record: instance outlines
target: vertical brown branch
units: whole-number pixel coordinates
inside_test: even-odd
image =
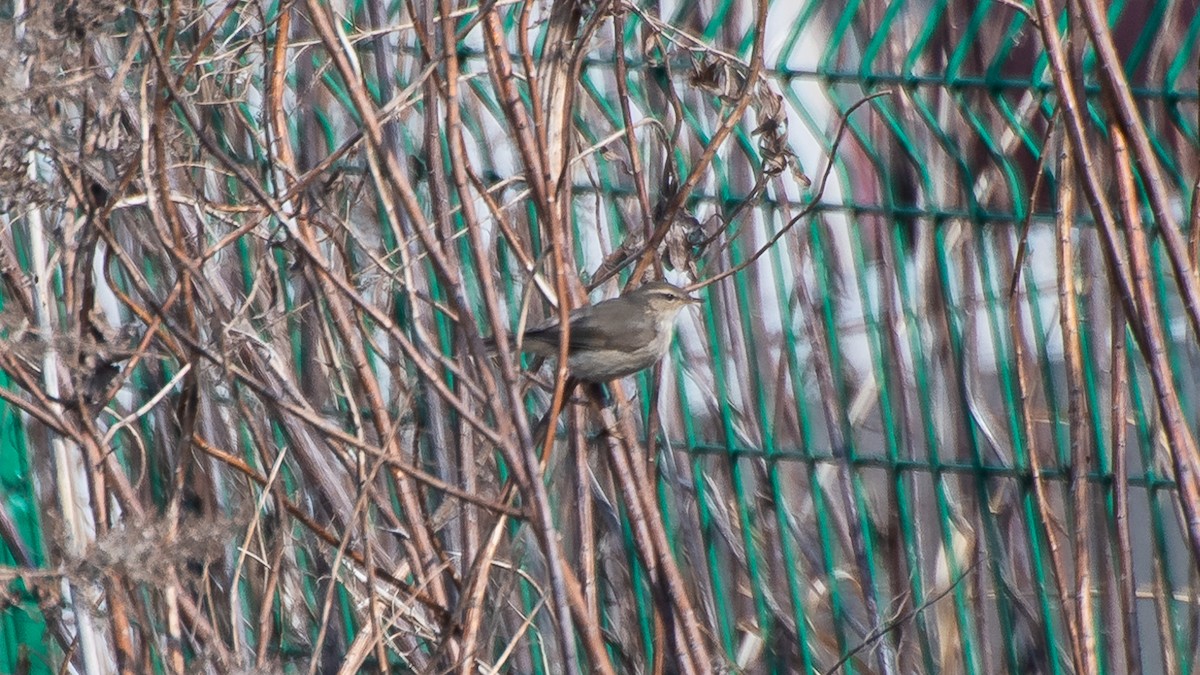
[[[1049,0],[1037,0],[1038,22],[1050,60],[1054,83],[1060,97],[1067,137],[1072,146],[1090,207],[1100,227],[1102,249],[1111,272],[1117,278],[1119,294],[1131,321],[1131,327],[1147,364],[1168,442],[1176,480],[1180,487],[1185,526],[1194,561],[1200,560],[1200,456],[1195,439],[1186,424],[1167,358],[1165,339],[1149,274],[1150,256],[1140,218],[1126,222],[1127,251],[1123,254],[1120,249],[1115,217],[1107,199],[1107,191],[1101,180],[1086,133],[1086,127],[1078,101],[1077,86],[1069,75],[1055,23],[1055,13]],[[1118,163],[1129,162],[1123,140],[1113,138],[1113,155]],[[1110,133],[1121,129],[1116,125],[1110,125]]]
[[[1157,231],[1167,253],[1193,333],[1193,339],[1200,339],[1200,279],[1187,253],[1187,244],[1179,228],[1158,162],[1146,131],[1147,126],[1140,114],[1125,76],[1123,60],[1116,49],[1106,15],[1107,11],[1095,0],[1071,0],[1079,8],[1087,31],[1098,58],[1098,71],[1106,98],[1106,109],[1113,118],[1112,125],[1120,128],[1128,147],[1125,151],[1136,166],[1153,213]],[[1188,510],[1200,509],[1200,504],[1193,504]],[[1200,461],[1200,456],[1187,460],[1194,463]],[[1128,223],[1139,222],[1131,219]]]
[[[1137,202],[1132,169],[1123,131],[1114,125],[1110,129],[1114,158],[1117,168],[1117,182],[1126,225],[1128,251],[1143,327],[1144,342],[1141,346],[1155,391],[1156,400],[1167,437],[1169,450],[1180,492],[1180,499],[1194,563],[1200,566],[1200,457],[1194,436],[1186,421],[1167,356],[1166,337],[1158,309],[1149,269],[1152,260],[1146,235],[1134,206]]]
[[[1128,413],[1125,317],[1121,303],[1113,303],[1111,313],[1111,356],[1112,370],[1110,386],[1110,426],[1114,492],[1113,502],[1115,538],[1114,546],[1117,552],[1118,594],[1120,600],[1122,635],[1127,672],[1134,673],[1141,671],[1140,653],[1142,648],[1137,612],[1137,598],[1134,577],[1133,557],[1129,521],[1129,479],[1126,417]]]
[[[1090,476],[1092,463],[1091,436],[1083,421],[1090,419],[1084,388],[1084,367],[1081,349],[1077,294],[1075,286],[1074,246],[1071,239],[1075,223],[1074,161],[1070,145],[1064,144],[1060,166],[1058,213],[1056,220],[1059,311],[1067,378],[1069,419],[1073,421],[1069,428],[1072,463],[1069,483],[1074,500],[1075,523],[1073,544],[1075,568],[1074,619],[1071,623],[1076,653],[1076,668],[1078,672],[1095,672],[1098,667],[1094,629],[1095,621],[1092,593],[1091,547],[1092,543],[1092,508]]]
[[[620,104],[626,148],[629,155],[631,177],[641,209],[643,238],[650,239],[654,231],[653,212],[648,193],[630,105],[625,36],[625,18],[627,10],[622,8],[615,11],[612,17],[612,25],[615,47],[615,76],[617,88],[617,97]]]
[[[618,419],[609,409],[600,409],[600,417],[605,427],[616,432],[608,434],[606,450],[617,484],[629,513],[629,520],[634,533],[637,551],[647,569],[647,575],[655,590],[664,589],[671,603],[670,617],[684,638],[675,643],[677,663],[683,673],[700,673],[706,665],[712,663],[707,642],[704,638],[686,591],[686,586],[675,562],[672,558],[664,529],[653,498],[653,484],[646,479],[644,467],[634,460],[639,446],[629,413],[630,403],[626,397],[618,395],[617,406],[626,413]]]
[[[1084,660],[1081,633],[1089,627],[1078,624],[1072,610],[1078,603],[1072,603],[1070,580],[1064,556],[1070,555],[1071,551],[1065,548],[1062,541],[1066,533],[1061,521],[1057,515],[1047,489],[1047,481],[1033,424],[1035,416],[1030,404],[1029,366],[1025,355],[1027,348],[1024,332],[1020,324],[1019,302],[1022,296],[1016,295],[1009,304],[1009,318],[1016,364],[1016,379],[1022,423],[1021,432],[1024,437],[1028,453],[1036,503],[1048,546],[1055,586],[1067,629],[1074,662],[1077,668]]]

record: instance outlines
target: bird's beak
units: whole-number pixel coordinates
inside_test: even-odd
[[[687,300],[688,304],[697,305],[702,304],[703,300],[701,298],[697,298],[692,296],[688,296]]]

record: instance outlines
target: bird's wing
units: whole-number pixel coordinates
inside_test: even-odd
[[[630,321],[625,309],[618,305],[614,306],[610,301],[603,301],[591,307],[588,313],[571,317],[571,328],[569,338],[569,349],[573,351],[577,349],[609,349],[623,351],[633,351],[647,345],[654,337],[653,327],[644,321]],[[556,324],[548,327],[528,330],[525,335],[526,341],[531,339],[551,344],[557,344],[560,338],[560,327]],[[617,326],[624,326],[623,330],[613,330]]]

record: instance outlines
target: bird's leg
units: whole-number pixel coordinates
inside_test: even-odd
[[[609,389],[608,383],[590,382],[586,382],[581,384],[585,389],[585,393],[599,404],[603,408],[610,407],[613,403],[613,398]]]
[[[581,382],[581,387],[589,400],[601,411],[613,408],[613,419],[617,416],[616,406],[616,402],[609,388],[611,383]],[[601,435],[610,433],[616,430],[616,427],[606,426],[598,431]],[[601,420],[606,419],[604,415],[600,415]]]

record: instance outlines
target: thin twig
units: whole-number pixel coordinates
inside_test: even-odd
[[[809,205],[792,218],[764,244],[743,262],[731,268],[688,287],[688,291],[699,290],[740,272],[752,265],[767,252],[795,225],[818,208],[833,168],[837,150],[843,137],[850,115],[857,109],[873,99],[893,94],[892,90],[884,90],[861,98],[848,108],[841,116],[821,179]]]
[[[839,670],[860,652],[869,647],[890,632],[895,630],[926,609],[935,604],[948,595],[970,574],[986,559],[981,557],[977,559],[952,582],[921,605],[906,612],[883,625],[876,627],[865,639],[842,655],[840,659],[825,671],[825,675],[831,675]]]

